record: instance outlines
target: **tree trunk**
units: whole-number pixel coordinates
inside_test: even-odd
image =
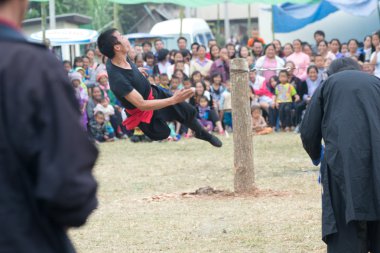
[[[253,148],[252,128],[252,124],[249,93],[250,95],[249,85],[248,62],[244,59],[239,58],[232,60],[230,67],[231,73],[231,83],[233,130],[234,154],[234,168],[235,170],[234,185],[235,192],[242,193],[250,192],[255,189],[254,184]]]

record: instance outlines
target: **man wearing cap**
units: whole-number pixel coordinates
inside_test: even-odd
[[[96,193],[97,185],[92,175],[91,170],[97,157],[97,150],[89,140],[80,123],[80,111],[71,86],[62,65],[51,52],[42,46],[29,43],[21,34],[20,27],[28,5],[28,0],[0,0],[0,53],[2,57],[0,64],[0,253],[74,253],[74,249],[67,236],[67,228],[80,226],[86,222],[87,218],[97,205]]]
[[[301,125],[301,136],[304,147],[316,166],[321,162],[321,183],[323,188],[322,199],[322,238],[327,244],[327,253],[380,253],[380,247],[380,98],[380,80],[376,77],[360,71],[360,66],[352,58],[342,58],[333,61],[328,70],[329,76],[325,83],[319,86],[313,96]],[[325,144],[325,150],[321,144],[322,138]]]

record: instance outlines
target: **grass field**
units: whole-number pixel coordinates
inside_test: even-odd
[[[313,167],[302,147],[299,136],[292,133],[279,133],[266,136],[254,137],[254,156],[257,188],[264,190],[268,189],[284,193],[279,196],[191,197],[181,197],[181,192],[192,192],[201,187],[210,186],[217,189],[233,191],[233,152],[232,137],[223,139],[224,147],[218,150],[207,143],[196,140],[184,140],[174,143],[150,143],[134,144],[126,140],[100,145],[101,155],[94,170],[100,186],[98,195],[100,203],[99,207],[83,228],[71,231],[70,235],[80,253],[169,252],[187,253],[210,252],[242,253],[249,252],[293,252],[325,252],[325,245],[321,242],[320,207],[320,187],[317,183],[318,167]]]

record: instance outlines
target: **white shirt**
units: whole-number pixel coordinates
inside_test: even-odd
[[[377,55],[377,61],[375,67],[374,75],[380,78],[380,51],[379,53],[375,52],[373,52],[371,56],[371,62],[374,58],[376,53]]]

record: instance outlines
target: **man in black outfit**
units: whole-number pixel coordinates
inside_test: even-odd
[[[167,138],[170,134],[170,129],[165,122],[172,121],[178,121],[191,129],[195,132],[195,137],[209,142],[216,147],[221,147],[222,143],[219,139],[206,131],[199,123],[196,117],[197,112],[194,107],[184,101],[194,95],[194,91],[190,89],[178,91],[173,96],[150,84],[143,74],[145,74],[144,69],[138,69],[127,57],[130,47],[128,39],[123,37],[116,29],[111,29],[102,33],[98,39],[98,45],[101,52],[109,58],[106,66],[109,78],[111,90],[126,109],[129,118],[123,123],[127,129],[131,130],[138,126],[151,140],[162,140]]]
[[[49,50],[42,46],[29,43],[20,32],[21,23],[28,5],[28,0],[0,0],[0,171],[0,253],[74,253],[74,249],[67,236],[67,228],[81,226],[97,205],[96,193],[97,185],[91,171],[97,157],[97,150],[91,143],[81,126],[79,106],[62,65]]]
[[[321,162],[321,182],[323,187],[322,202],[322,238],[327,244],[327,253],[380,253],[380,116],[380,80],[376,77],[360,71],[360,67],[351,57],[334,60],[328,70],[329,77],[323,84],[319,86],[313,96],[301,125],[301,136],[304,147],[314,163],[318,165],[322,151],[321,144],[322,137],[325,144],[324,157]]]

